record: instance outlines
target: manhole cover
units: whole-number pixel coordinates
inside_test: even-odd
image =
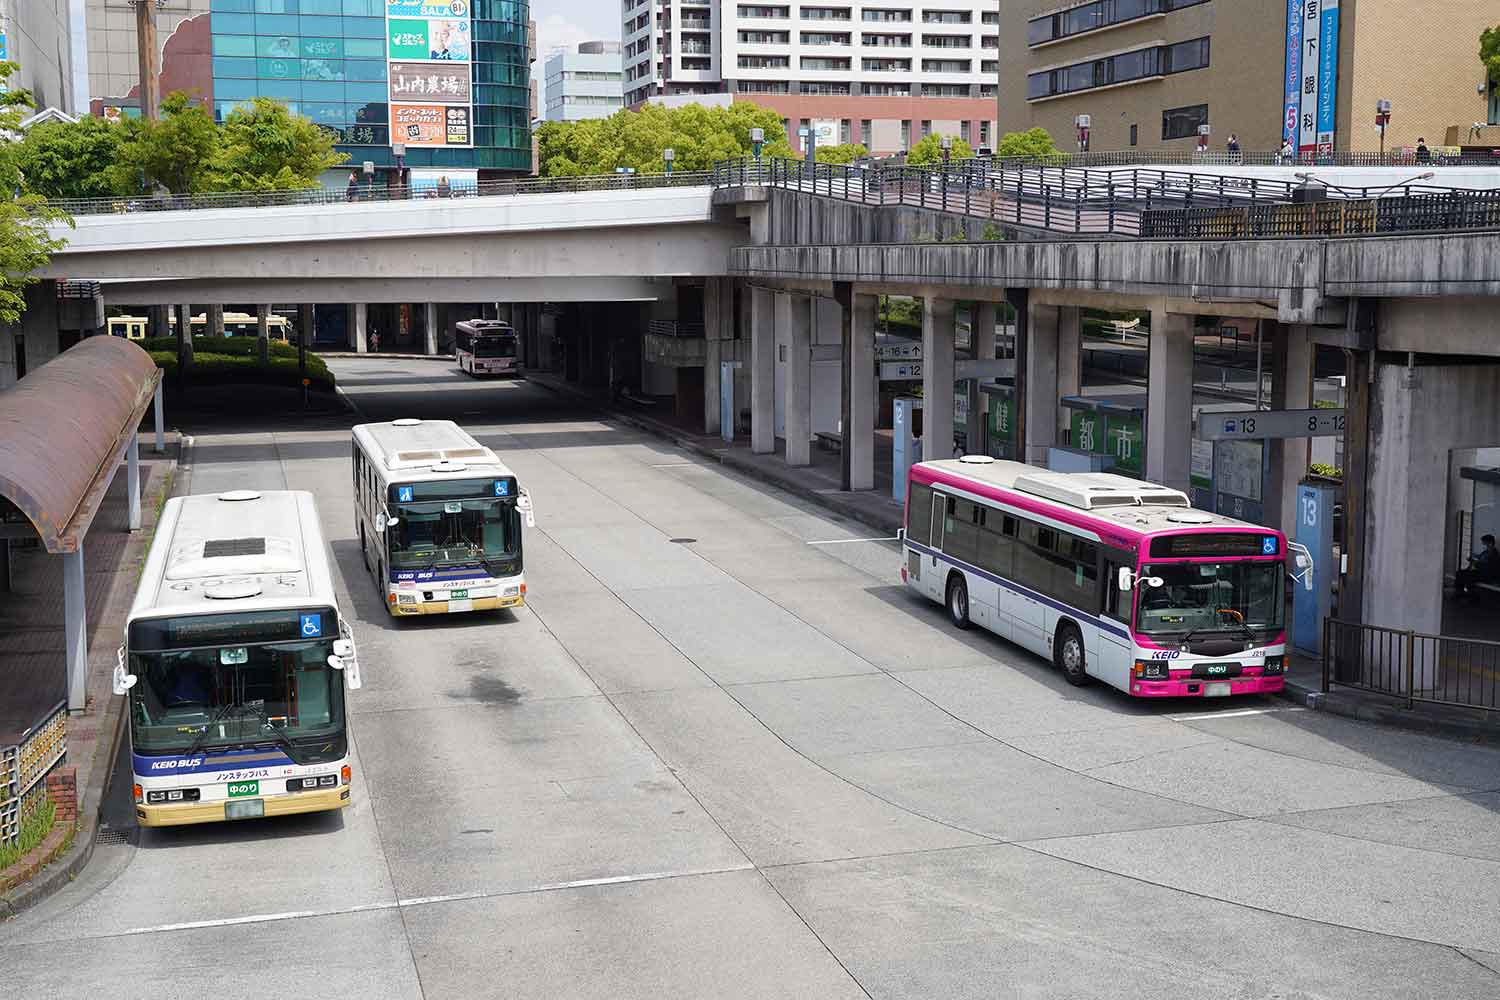
[[[695,543],[698,539],[689,537],[680,537],[676,538],[669,539],[670,543],[684,544]]]

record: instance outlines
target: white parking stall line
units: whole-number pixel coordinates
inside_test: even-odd
[[[809,545],[831,545],[870,542],[877,542],[894,541],[899,540],[899,536],[890,536],[888,537],[856,538],[809,541],[805,543]]]
[[[1167,716],[1170,720],[1180,722],[1202,720],[1233,718],[1289,712],[1297,712],[1308,711],[1305,707],[1290,706],[1283,708],[1253,709],[1219,712],[1209,712],[1180,715]]]

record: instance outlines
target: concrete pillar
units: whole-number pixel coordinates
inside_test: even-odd
[[[1081,388],[1081,363],[1082,311],[1080,307],[1065,307],[1057,308],[1057,388],[1058,398],[1079,395]],[[1056,415],[1059,427],[1067,427],[1068,418],[1062,406],[1058,406]]]
[[[351,306],[351,321],[349,327],[349,333],[350,341],[348,345],[350,349],[362,354],[368,352],[368,305],[364,303],[356,303]]]
[[[257,323],[258,353],[259,363],[263,366],[269,365],[269,319],[272,307],[268,304],[257,304],[255,308]]]
[[[774,320],[776,293],[769,289],[757,287],[752,290],[751,315],[751,392],[751,451],[758,454],[769,454],[775,451],[775,352],[776,344]]]
[[[1311,408],[1315,347],[1305,326],[1290,326],[1264,320],[1263,337],[1270,342],[1272,381],[1270,408],[1274,410]],[[1295,537],[1297,521],[1297,487],[1309,464],[1311,437],[1268,440],[1269,473],[1264,492],[1266,523],[1278,527],[1290,537]]]
[[[705,357],[703,373],[704,413],[704,433],[714,435],[721,433],[721,364],[724,359],[724,341],[732,339],[732,278],[707,277],[705,281],[703,307]]]
[[[221,303],[206,307],[206,334],[217,337],[225,336],[224,307]]]
[[[1193,321],[1192,315],[1169,313],[1163,308],[1154,308],[1151,315],[1146,424],[1146,477],[1149,481],[1185,491],[1190,488],[1192,429]]]
[[[778,326],[782,318],[781,306],[784,298],[788,306],[786,314],[789,333],[786,384],[786,459],[789,465],[806,466],[811,464],[812,406],[811,396],[812,382],[812,326],[818,303],[814,296],[778,296]]]
[[[156,338],[171,336],[168,314],[172,307],[158,305],[148,307],[148,336]]]
[[[954,408],[955,356],[954,318],[954,302],[929,295],[923,301],[922,347],[923,351],[923,435],[922,460],[932,461],[952,458],[954,449],[952,428]]]
[[[68,676],[68,710],[74,713],[82,712],[86,708],[88,667],[87,652],[87,630],[83,551],[83,541],[79,541],[79,550],[63,553],[65,632],[66,657]]]
[[[993,360],[996,356],[996,335],[995,330],[997,306],[992,302],[977,302],[972,305],[971,318],[971,352],[974,360]],[[988,395],[980,391],[981,379],[969,379],[965,383],[968,399],[968,414],[966,430],[967,451],[975,455],[984,451],[984,437],[985,417],[988,407]]]
[[[185,377],[193,359],[192,304],[183,304],[179,306],[177,334],[178,342],[178,372],[179,384]]]
[[[430,356],[436,355],[438,351],[438,303],[428,302],[425,306],[425,353]]]
[[[142,523],[139,461],[139,433],[133,433],[126,448],[128,531],[139,531]]]
[[[154,432],[154,453],[161,454],[165,452],[164,437],[163,382],[159,379],[155,385],[153,404]]]
[[[1025,433],[1024,460],[1030,464],[1045,467],[1048,463],[1050,450],[1058,444],[1059,414],[1059,339],[1060,309],[1054,306],[1038,305],[1028,302],[1028,320],[1026,328],[1025,370],[1017,374],[1025,380],[1024,405],[1026,409],[1023,425]]]
[[[850,426],[842,429],[844,444],[850,455],[850,490],[870,490],[875,488],[874,469],[874,430],[877,412],[878,390],[875,362],[875,329],[879,300],[873,295],[854,295],[851,324],[850,383],[851,407]]]
[[[8,593],[12,591],[13,585],[11,566],[11,540],[7,538],[0,538],[0,593]]]

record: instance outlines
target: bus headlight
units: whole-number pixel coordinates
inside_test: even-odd
[[[1169,680],[1169,665],[1167,661],[1147,660],[1135,660],[1133,674],[1136,679],[1151,680]]]
[[[1268,675],[1280,675],[1285,673],[1285,655],[1266,655],[1263,674]]]
[[[200,800],[200,790],[195,788],[188,789],[154,790],[146,792],[145,800],[149,804],[157,804],[169,802],[196,801]]]
[[[332,774],[317,776],[312,776],[288,779],[286,784],[288,792],[294,792],[334,787],[339,783],[339,776]]]
[[[508,586],[503,589],[502,596],[507,597],[514,597],[519,595],[520,591],[519,586]]]
[[[417,604],[417,595],[414,593],[398,593],[397,598],[398,604]]]

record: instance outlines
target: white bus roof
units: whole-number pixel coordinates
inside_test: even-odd
[[[328,552],[312,494],[305,491],[238,491],[173,498],[165,503],[128,620],[168,615],[211,614],[337,604]]]
[[[404,419],[390,422],[360,424],[353,428],[354,437],[385,479],[399,478],[405,481],[425,481],[457,476],[513,476],[512,472],[490,448],[484,446],[453,421]]]

